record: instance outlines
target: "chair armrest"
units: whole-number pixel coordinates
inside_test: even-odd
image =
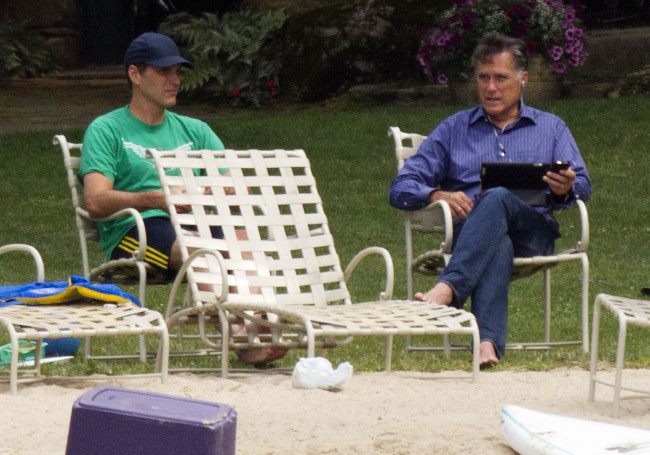
[[[34,261],[37,273],[37,281],[42,282],[44,281],[44,266],[42,258],[40,254],[37,249],[29,245],[25,244],[9,244],[0,247],[0,255],[9,252],[15,251],[19,251],[27,253],[31,255]]]
[[[118,211],[106,217],[100,218],[94,218],[90,216],[88,212],[84,209],[77,207],[75,211],[77,215],[87,220],[95,222],[105,221],[109,221],[130,216],[134,218],[138,234],[139,246],[132,256],[140,261],[144,261],[147,247],[147,238],[143,218],[138,210],[131,208],[126,208]]]
[[[394,268],[391,255],[385,248],[379,247],[369,247],[362,250],[354,256],[346,268],[344,274],[345,281],[347,282],[350,276],[362,259],[372,254],[378,254],[383,257],[386,268],[386,281],[385,290],[380,293],[379,300],[390,300],[392,297],[394,285]]]
[[[580,212],[581,232],[580,239],[577,243],[576,247],[578,251],[586,252],[589,244],[589,220],[586,205],[581,199],[576,199],[576,204]]]
[[[432,217],[430,221],[431,225],[427,225],[427,221],[423,220],[422,223],[422,232],[441,232],[443,235],[443,239],[439,248],[446,254],[452,254],[453,234],[453,219],[449,205],[446,201],[440,200],[430,204],[422,209],[412,213],[417,213],[426,214],[429,212],[439,211],[441,215],[438,220],[439,225],[437,229],[433,227],[434,221]]]
[[[224,259],[222,255],[219,251],[210,249],[203,248],[195,251],[184,261],[176,276],[169,296],[165,319],[169,319],[175,310],[175,303],[180,287],[185,281],[186,273],[191,264],[200,257],[207,256],[212,256],[216,259],[221,275],[222,284],[221,289],[221,293],[216,298],[221,302],[227,301],[229,292],[227,271]]]

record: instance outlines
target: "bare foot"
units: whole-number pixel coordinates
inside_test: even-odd
[[[488,368],[497,365],[499,362],[494,346],[491,341],[482,341],[480,344],[480,353],[479,360],[480,368]]]
[[[244,363],[250,365],[262,365],[284,357],[287,353],[287,349],[277,348],[252,348],[245,350],[237,350],[235,352],[239,360]]]
[[[252,348],[248,349],[236,350],[235,353],[240,361],[249,365],[262,365],[284,357],[287,353],[287,349],[279,348]],[[237,335],[246,334],[246,327],[244,323],[236,324],[231,325],[232,333]],[[269,333],[268,329],[260,326],[259,333]]]
[[[447,284],[443,282],[439,282],[431,289],[428,292],[424,293],[419,292],[415,294],[414,299],[431,303],[436,303],[442,305],[448,305],[452,302],[453,298],[453,292],[451,288]]]

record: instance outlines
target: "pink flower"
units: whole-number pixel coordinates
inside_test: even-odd
[[[271,91],[271,96],[274,96],[276,93],[276,89],[278,85],[277,83],[271,80],[268,82],[268,86]]]
[[[240,93],[240,89],[237,87],[233,89],[231,95],[234,97],[238,96]]]
[[[443,74],[438,74],[437,81],[438,83],[442,85],[446,85],[448,81],[447,77]]]

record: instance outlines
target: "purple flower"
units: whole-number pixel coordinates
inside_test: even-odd
[[[575,28],[572,26],[571,26],[565,30],[565,37],[567,41],[571,41],[575,39],[575,31],[574,33]]]
[[[436,44],[441,47],[445,47],[449,44],[450,40],[450,35],[446,32],[439,37],[438,38]]]
[[[525,40],[530,54],[544,54],[549,66],[557,73],[564,73],[568,65],[576,66],[583,65],[587,54],[584,50],[585,38],[585,31],[578,26],[580,22],[579,17],[583,7],[579,0],[451,0],[453,5],[444,15],[447,19],[438,22],[435,27],[420,35],[420,47],[416,58],[426,74],[436,79],[439,84],[446,84],[451,77],[456,78],[469,68],[468,56],[471,52],[477,29],[481,34],[489,29],[484,18],[486,5],[495,5],[509,20],[509,24],[502,31]],[[545,10],[541,17],[550,14],[552,20],[561,25],[562,33],[557,39],[548,38],[544,24],[531,23],[531,15],[543,6]]]
[[[580,57],[576,54],[572,54],[569,58],[569,63],[570,65],[575,67],[579,65],[580,59]]]
[[[555,61],[558,61],[562,56],[564,52],[564,51],[561,46],[554,45],[549,49],[548,53],[551,58]]]
[[[554,65],[554,70],[555,72],[560,74],[564,73],[566,69],[566,65],[562,63],[558,62]]]
[[[576,16],[574,10],[571,8],[567,8],[566,10],[565,21],[569,22],[573,22],[576,18]]]
[[[471,11],[461,11],[453,14],[449,21],[452,23],[460,22],[462,25],[462,29],[466,30],[474,26],[477,22],[476,15]]]

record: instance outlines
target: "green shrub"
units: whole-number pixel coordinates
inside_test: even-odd
[[[171,16],[160,26],[159,31],[171,37],[178,44],[182,54],[193,62],[195,69],[184,74],[182,89],[192,95],[199,95],[214,100],[229,100],[235,103],[251,104],[257,107],[265,103],[273,103],[278,88],[278,76],[281,64],[281,46],[280,31],[286,19],[283,10],[261,13],[246,11],[226,13],[222,16],[207,13],[198,18],[182,13]]]
[[[49,42],[41,35],[27,28],[28,21],[16,22],[7,20],[0,22],[0,82],[5,83],[9,82],[12,77],[27,78],[39,76],[53,70],[58,69],[58,58]]]

